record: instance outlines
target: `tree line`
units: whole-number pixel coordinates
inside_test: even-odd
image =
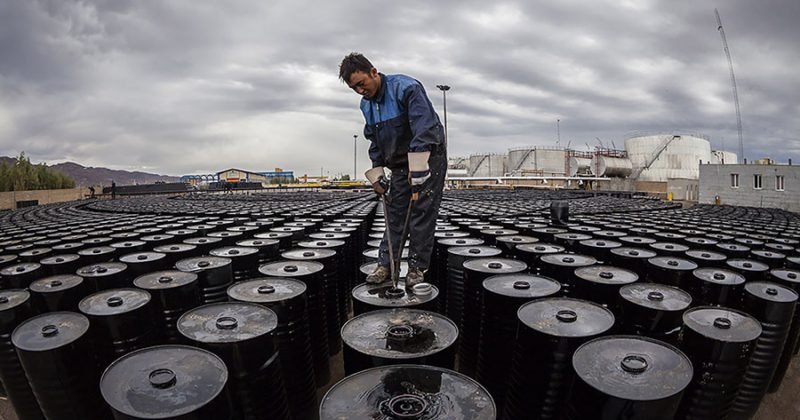
[[[22,152],[10,165],[4,160],[0,166],[0,192],[16,191],[75,188],[75,182],[62,172],[49,168],[44,164],[32,164],[29,158]]]

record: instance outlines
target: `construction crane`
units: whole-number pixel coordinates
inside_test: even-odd
[[[739,149],[738,151],[740,159],[744,159],[744,151],[742,129],[742,125],[738,95],[736,83],[732,61],[730,52],[718,10],[715,7],[715,13],[718,26],[716,26],[721,36],[725,53],[728,61],[731,81],[736,113],[739,144]]]

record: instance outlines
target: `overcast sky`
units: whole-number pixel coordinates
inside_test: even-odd
[[[87,165],[170,174],[207,173],[230,167],[264,171],[277,167],[311,175],[353,172],[353,134],[358,134],[358,172],[369,168],[358,97],[337,79],[339,62],[350,50],[364,53],[382,73],[405,73],[422,81],[442,118],[442,95],[434,85],[450,84],[448,95],[449,155],[496,152],[527,145],[556,145],[558,119],[562,144],[582,149],[597,145],[596,137],[622,148],[625,137],[637,132],[695,132],[709,135],[714,149],[738,150],[736,121],[728,68],[713,10],[718,6],[733,58],[742,113],[746,158],[800,158],[800,0],[661,1],[657,0],[418,1],[192,0],[135,1],[123,0],[0,0],[0,155],[16,155],[23,149],[34,161],[54,163],[68,160]]]

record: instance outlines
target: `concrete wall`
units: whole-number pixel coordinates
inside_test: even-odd
[[[39,205],[55,203],[78,200],[83,198],[90,193],[87,188],[76,188],[72,189],[45,190],[23,191],[0,192],[0,210],[17,209],[17,202],[37,200]]]
[[[759,207],[779,208],[800,213],[800,166],[740,164],[732,165],[700,165],[699,203],[704,204],[713,204],[718,194],[722,204]],[[784,176],[784,191],[776,191],[776,178],[779,174]],[[761,175],[762,189],[754,189],[754,177],[757,173]],[[731,187],[731,174],[739,174],[739,188]]]

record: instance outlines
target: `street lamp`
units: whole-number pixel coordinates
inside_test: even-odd
[[[445,143],[447,143],[448,136],[447,121],[446,95],[446,91],[450,90],[450,86],[446,85],[436,85],[437,88],[442,91],[443,95],[444,120],[445,138]]]
[[[352,182],[356,180],[357,166],[357,140],[358,134],[354,134],[353,136],[354,140],[354,166]]]

